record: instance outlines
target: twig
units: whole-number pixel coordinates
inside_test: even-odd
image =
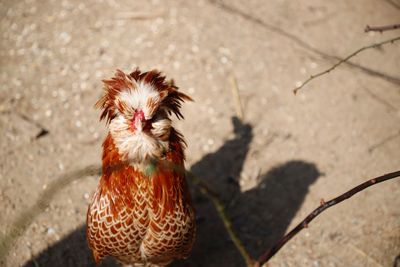
[[[224,205],[215,192],[211,190],[205,181],[197,177],[191,172],[187,172],[188,176],[200,190],[201,192],[211,200],[218,213],[219,216],[222,221],[229,236],[232,241],[238,250],[245,261],[248,267],[254,266],[254,259],[250,255],[238,237],[233,228],[231,221],[227,215],[225,211]]]
[[[387,144],[386,143],[391,141],[399,137],[400,135],[400,131],[398,131],[398,132],[389,136],[388,136],[379,142],[373,145],[368,148],[368,152],[371,153],[376,149],[383,145]]]
[[[389,102],[379,96],[371,91],[369,88],[365,87],[364,88],[365,90],[373,99],[382,104],[392,111],[397,111],[397,107],[396,107]]]
[[[391,24],[393,25],[377,26],[372,26],[367,25],[364,31],[367,32],[373,31],[377,31],[381,33],[385,31],[398,29],[400,28],[400,24]]]
[[[34,138],[34,139],[38,139],[43,137],[49,134],[49,130],[48,130],[40,123],[32,119],[28,116],[24,114],[17,111],[16,113],[20,118],[33,125],[40,129],[39,134],[38,132]],[[6,111],[3,113],[11,113],[11,111]]]
[[[390,4],[391,6],[392,4],[392,7],[399,9],[400,9],[400,2],[395,0],[386,0],[386,2]]]
[[[350,243],[349,242],[348,246],[358,253],[363,256],[370,261],[372,261],[375,265],[379,267],[383,267],[382,264],[381,264],[376,260],[372,257],[362,250],[358,248]]]
[[[346,57],[347,58],[342,59],[332,66],[324,71],[310,76],[308,79],[299,86],[294,89],[293,92],[295,94],[308,83],[314,79],[318,77],[328,73],[333,70],[338,66],[346,62],[351,58],[355,56],[359,53],[367,49],[379,47],[380,46],[389,43],[393,43],[396,41],[400,40],[400,36],[394,38],[377,43],[367,46],[365,46],[357,50]]]
[[[118,13],[116,18],[114,18],[119,20],[123,19],[126,20],[132,19],[130,20],[141,20],[154,19],[158,17],[160,17],[164,15],[164,10],[158,10],[152,13],[138,12],[124,12]]]
[[[374,178],[363,183],[357,186],[343,194],[331,200],[326,202],[322,201],[321,205],[313,211],[302,221],[292,230],[278,241],[275,245],[260,256],[255,266],[262,266],[266,262],[273,256],[291,239],[299,232],[303,229],[308,227],[309,223],[325,210],[332,206],[336,205],[369,187],[376,184],[395,178],[400,177],[400,170],[395,172],[389,173],[385,175]]]
[[[101,172],[101,167],[96,165],[91,165],[81,169],[66,173],[62,175],[57,179],[50,183],[49,185],[42,193],[39,197],[36,203],[28,209],[21,212],[5,234],[0,236],[0,263],[2,263],[7,255],[14,242],[18,237],[22,235],[32,222],[41,212],[47,208],[51,200],[57,192],[72,182],[82,177],[94,175],[99,175]]]
[[[337,61],[342,59],[340,57],[326,53],[318,48],[313,46],[297,36],[278,27],[272,24],[269,24],[263,21],[263,19],[257,17],[252,15],[251,13],[247,13],[231,5],[224,3],[224,1],[216,0],[208,0],[211,4],[230,14],[241,17],[243,19],[274,33],[278,34],[283,37],[295,43],[299,46],[307,50],[320,56],[325,59]],[[396,85],[400,85],[400,79],[397,77],[389,75],[385,73],[374,70],[364,66],[353,63],[350,61],[346,61],[345,64],[351,67],[359,70],[365,73],[374,77],[378,77]]]
[[[230,79],[231,83],[231,88],[232,94],[234,98],[235,102],[235,107],[237,115],[237,117],[241,120],[243,120],[244,117],[239,93],[238,84],[236,79],[234,75],[231,75]]]

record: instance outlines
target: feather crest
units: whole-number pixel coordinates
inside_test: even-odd
[[[161,103],[152,103],[151,107],[158,104],[166,109],[169,115],[174,114],[176,115],[178,119],[184,118],[180,111],[183,101],[194,101],[189,96],[179,91],[172,79],[169,83],[164,76],[157,70],[153,70],[146,72],[142,72],[137,68],[127,76],[122,70],[117,70],[114,76],[108,80],[103,80],[104,90],[103,96],[99,99],[95,105],[95,107],[103,110],[100,116],[100,120],[105,119],[108,124],[117,116],[117,112],[124,108],[123,104],[119,103],[115,104],[115,100],[120,93],[126,90],[134,90],[139,88],[139,84],[141,83],[149,85],[156,89],[159,93],[161,97]]]

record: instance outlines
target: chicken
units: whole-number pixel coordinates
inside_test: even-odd
[[[184,165],[184,150],[186,146],[182,134],[172,127],[170,115],[175,114],[179,119],[183,118],[180,110],[182,102],[192,100],[189,96],[179,91],[173,83],[168,83],[159,71],[141,72],[138,68],[128,75],[118,69],[113,79],[103,81],[105,93],[95,105],[102,110],[100,120],[105,119],[110,130],[103,144],[102,175],[87,212],[87,240],[97,264],[106,256],[113,256],[123,263],[138,266],[165,266],[174,260],[188,257],[194,244],[196,230],[195,217],[185,176]]]

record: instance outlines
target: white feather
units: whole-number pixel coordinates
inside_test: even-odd
[[[132,166],[140,170],[144,171],[147,164],[152,161],[162,158],[165,153],[169,148],[168,139],[169,138],[162,140],[156,137],[158,137],[166,135],[168,137],[171,125],[170,119],[161,119],[154,123],[151,133],[137,130],[136,132],[132,130],[129,125],[130,122],[123,115],[119,115],[111,121],[109,128],[115,144],[122,159],[129,161]]]
[[[122,101],[128,106],[134,109],[141,109],[145,115],[145,119],[149,120],[152,116],[150,108],[147,105],[149,99],[153,99],[154,102],[160,102],[160,93],[150,84],[141,82],[136,85],[139,87],[131,90],[125,90],[120,93],[119,94],[115,101]]]
[[[155,115],[153,110],[148,105],[150,99],[155,103],[160,103],[162,97],[154,86],[148,83],[140,82],[136,84],[134,89],[123,90],[116,98],[115,103],[117,105],[119,101],[123,102],[127,108],[126,114],[117,113],[117,116],[110,122],[109,129],[112,137],[122,159],[129,161],[132,166],[143,170],[149,162],[162,158],[169,147],[168,139],[171,127],[171,121],[168,117],[168,114],[161,107]],[[130,125],[132,122],[133,111],[138,109],[142,110],[146,120],[152,119],[152,128],[149,132],[142,130],[141,125],[133,130]]]

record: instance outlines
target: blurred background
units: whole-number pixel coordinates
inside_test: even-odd
[[[72,178],[63,174],[100,164],[102,142],[107,130],[93,106],[102,93],[102,79],[110,78],[117,68],[129,72],[138,66],[144,71],[155,68],[161,70],[196,101],[184,105],[185,120],[174,122],[188,140],[187,168],[206,181],[220,194],[240,238],[253,257],[257,257],[317,206],[322,198],[327,200],[368,179],[400,168],[400,44],[396,43],[365,51],[330,73],[314,80],[294,97],[292,89],[313,74],[324,70],[360,47],[395,37],[400,31],[363,33],[367,24],[373,26],[400,23],[400,2],[396,0],[332,1],[311,0],[189,1],[178,0],[128,1],[26,0],[0,2],[1,37],[0,48],[0,211],[0,266],[95,266],[86,244],[84,228],[88,203],[99,179],[97,174]],[[392,180],[369,189],[321,215],[284,247],[271,261],[271,266],[391,266],[400,252],[400,180]],[[198,236],[191,258],[176,263],[172,266],[246,266],[228,237],[210,201],[191,186],[195,206],[197,210]],[[237,118],[232,80],[236,80],[244,117]],[[101,266],[119,266],[118,262],[108,259]]]

